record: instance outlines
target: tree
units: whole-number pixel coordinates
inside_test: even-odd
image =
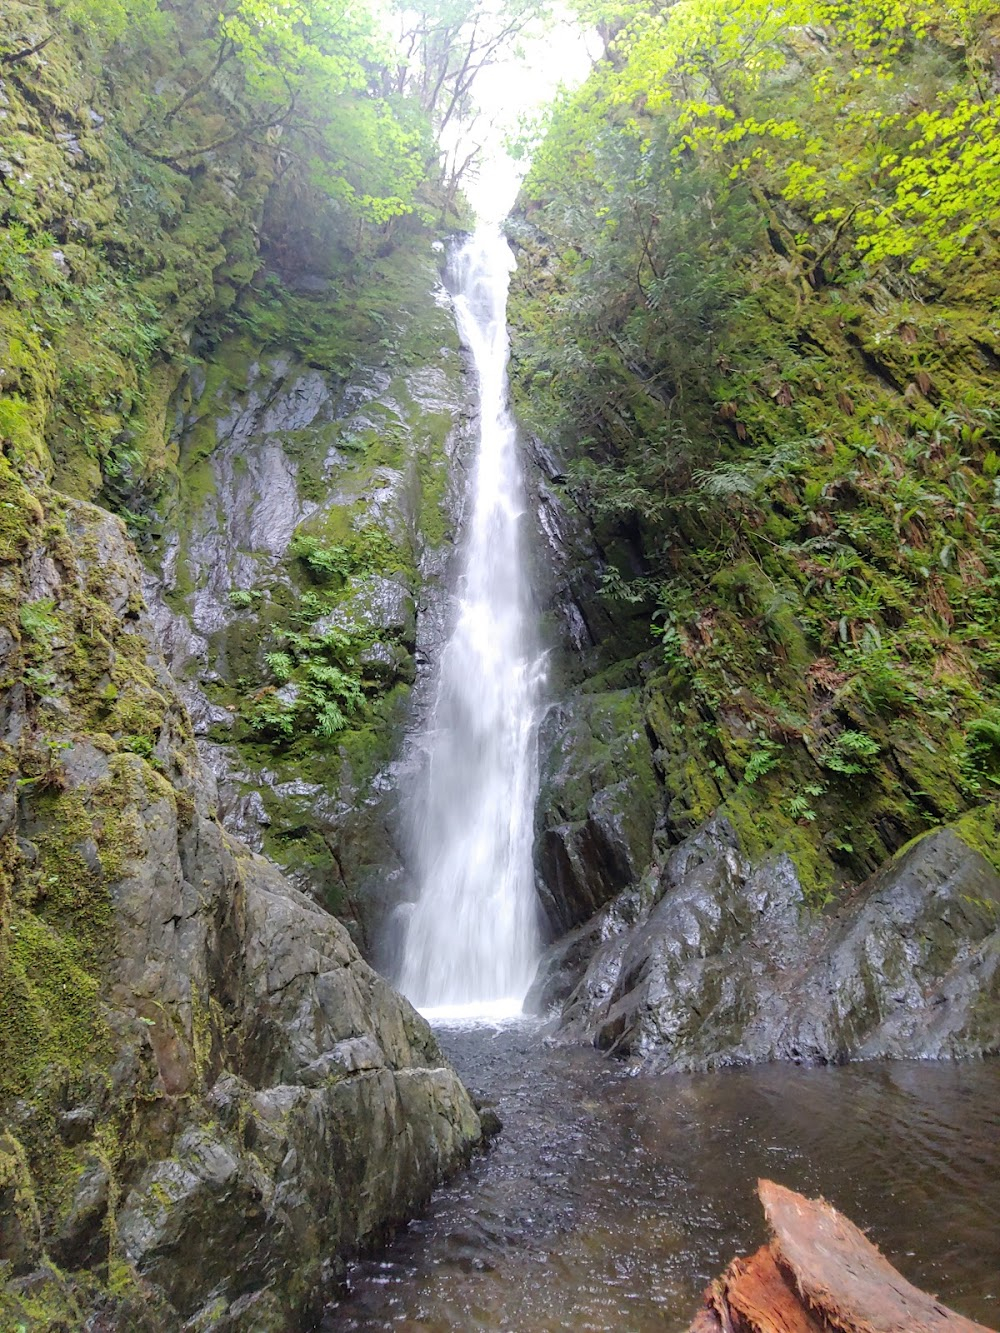
[[[414,98],[431,122],[441,154],[446,200],[453,202],[462,179],[481,152],[469,136],[475,116],[473,89],[480,72],[510,56],[525,32],[544,23],[550,11],[550,0],[495,0],[485,4],[478,0],[427,0],[417,10],[397,0],[397,58],[383,75],[383,93],[387,96],[408,96]]]

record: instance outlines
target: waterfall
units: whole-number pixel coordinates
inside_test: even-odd
[[[537,789],[536,734],[543,669],[535,637],[520,540],[524,503],[515,427],[508,405],[506,301],[513,256],[498,228],[479,228],[453,259],[454,302],[460,335],[471,353],[477,375],[480,415],[478,446],[471,483],[471,511],[464,537],[456,623],[440,660],[435,700],[425,743],[428,763],[419,788],[411,793],[412,854],[419,895],[406,922],[400,988],[420,1009],[519,1012],[537,960],[538,936],[532,862],[533,813]]]

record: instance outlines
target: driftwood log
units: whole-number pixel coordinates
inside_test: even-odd
[[[963,1317],[907,1282],[857,1227],[823,1200],[810,1200],[770,1181],[760,1180],[757,1189],[774,1239],[749,1258],[736,1259],[705,1291],[704,1306],[690,1326],[689,1333],[994,1333],[983,1326]]]

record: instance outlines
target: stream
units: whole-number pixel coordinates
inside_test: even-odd
[[[324,1333],[347,1330],[620,1330],[680,1333],[693,1317],[703,1288],[737,1253],[747,1253],[766,1239],[754,1182],[763,1175],[811,1195],[821,1193],[867,1231],[905,1276],[976,1321],[1000,1326],[1000,1061],[952,1064],[903,1062],[814,1068],[774,1065],[697,1075],[636,1076],[593,1049],[546,1046],[534,1023],[522,1022],[437,1029],[443,1047],[469,1086],[495,1101],[505,1127],[489,1152],[436,1194],[424,1216],[412,1222],[378,1257],[355,1263],[348,1272],[344,1296],[320,1326]]]

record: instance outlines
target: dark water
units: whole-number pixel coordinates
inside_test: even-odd
[[[1000,1326],[1000,1061],[953,1065],[903,1063],[808,1069],[783,1065],[697,1076],[634,1077],[593,1051],[546,1048],[529,1026],[439,1032],[447,1052],[470,1086],[495,1098],[506,1128],[492,1150],[464,1176],[437,1194],[429,1210],[377,1258],[352,1266],[344,1299],[329,1311],[322,1330],[607,1330],[684,1330],[710,1277],[766,1239],[754,1184],[763,1175],[809,1194],[821,1193],[863,1227],[907,1277],[981,1323]]]

